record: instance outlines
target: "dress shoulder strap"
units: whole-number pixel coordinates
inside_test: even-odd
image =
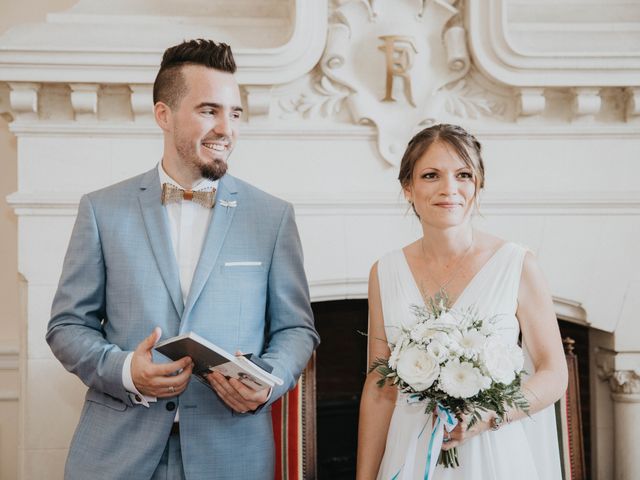
[[[522,246],[513,242],[509,242],[503,246],[496,266],[495,279],[496,283],[500,285],[503,298],[509,300],[515,313],[517,306],[517,300],[524,259],[529,250]]]

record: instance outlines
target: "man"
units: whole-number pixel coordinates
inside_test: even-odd
[[[47,340],[57,358],[89,387],[81,417],[70,447],[65,473],[67,479],[265,479],[274,477],[273,440],[269,405],[293,386],[319,341],[313,322],[299,239],[291,206],[227,174],[227,160],[236,143],[242,109],[233,56],[228,45],[195,39],[167,49],[154,85],[154,116],[165,137],[162,162],[149,172],[82,197],[48,326]],[[158,339],[193,331],[227,350],[257,353],[273,367],[273,373],[284,380],[284,386],[256,393],[235,379],[229,380],[219,374],[208,375],[211,388],[190,379],[192,365],[189,357],[170,362],[152,350]]]

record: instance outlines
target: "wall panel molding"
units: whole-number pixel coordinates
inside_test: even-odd
[[[561,216],[565,215],[582,216],[616,215],[631,216],[640,216],[640,191],[631,191],[623,193],[603,192],[569,193],[557,192],[545,192],[544,197],[537,192],[504,193],[487,193],[483,195],[481,206],[484,215],[544,215]],[[401,216],[407,214],[407,204],[399,198],[395,201],[392,194],[365,193],[358,195],[335,194],[324,196],[309,195],[303,196],[295,193],[283,192],[274,192],[274,194],[295,204],[297,216],[303,217],[324,216],[383,216],[394,215]],[[7,201],[18,216],[76,216],[80,194],[62,194],[54,192],[25,193],[17,192],[7,196]]]
[[[83,3],[94,9],[99,2],[81,1],[67,12],[50,15],[45,23],[21,25],[13,28],[0,38],[0,80],[18,82],[51,82],[151,84],[156,76],[158,65],[165,48],[187,38],[214,38],[235,45],[234,54],[238,66],[237,79],[242,84],[274,84],[288,82],[308,72],[318,61],[324,48],[327,32],[327,0],[313,0],[271,1],[276,6],[293,7],[290,20],[286,11],[275,22],[255,14],[255,9],[247,8],[247,2],[226,2],[226,15],[213,11],[211,16],[190,15],[186,17],[158,14],[159,9],[152,1],[146,11],[131,11],[141,2],[118,2],[123,13],[115,15],[116,5],[104,13],[92,12],[88,14],[80,12]],[[284,35],[282,22],[293,24],[285,29],[291,32],[286,42],[261,48],[259,43],[247,42],[250,38],[277,39]],[[245,15],[252,14],[253,21],[249,24],[242,18],[243,10]],[[239,11],[234,14],[228,10]]]
[[[9,371],[13,371],[17,377],[19,366],[19,350],[17,342],[7,341],[0,341],[0,370]],[[0,402],[11,401],[19,401],[19,392],[15,387],[14,382],[8,382],[5,384],[0,384]]]
[[[528,125],[512,124],[492,124],[485,121],[483,125],[466,125],[480,139],[541,139],[550,138],[573,139],[589,138],[594,139],[640,139],[640,123],[559,125],[555,124]],[[90,123],[35,121],[22,121],[16,120],[9,125],[10,131],[19,137],[80,137],[88,135],[102,137],[153,137],[162,138],[162,134],[158,126],[153,121],[129,122],[100,122]],[[332,123],[307,125],[296,123],[273,126],[245,124],[241,126],[240,134],[242,138],[256,139],[323,140],[375,140],[376,136],[375,128],[365,125],[341,124]]]
[[[560,0],[553,2],[544,2],[529,0],[466,1],[466,19],[473,56],[478,68],[491,78],[507,85],[520,87],[553,86],[628,86],[640,84],[640,53],[636,47],[640,38],[640,8],[632,2],[617,0],[606,2],[577,2],[570,0]]]

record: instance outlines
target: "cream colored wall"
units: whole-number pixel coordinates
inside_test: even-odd
[[[20,341],[19,303],[18,299],[19,283],[17,268],[17,219],[12,210],[5,201],[6,196],[17,190],[17,160],[16,137],[9,131],[6,119],[0,117],[0,480],[8,480],[17,478],[18,452],[18,419],[19,415],[17,358]],[[44,21],[46,13],[59,11],[71,7],[78,0],[24,0],[18,1],[0,0],[0,35],[16,24]]]
[[[0,425],[0,479],[16,478],[18,407],[18,383],[17,356],[19,328],[18,323],[18,315],[17,248],[17,220],[12,211],[4,201],[0,201],[0,354]],[[8,131],[5,119],[0,119],[0,198],[4,199],[6,195],[16,190],[16,140]]]

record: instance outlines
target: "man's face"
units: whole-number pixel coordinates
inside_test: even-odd
[[[172,136],[174,151],[177,162],[177,167],[189,169],[193,174],[214,180],[223,176],[227,169],[227,160],[233,149],[238,137],[240,118],[242,112],[239,88],[233,74],[197,65],[186,65],[181,72],[185,82],[186,92],[172,111],[168,134]]]

